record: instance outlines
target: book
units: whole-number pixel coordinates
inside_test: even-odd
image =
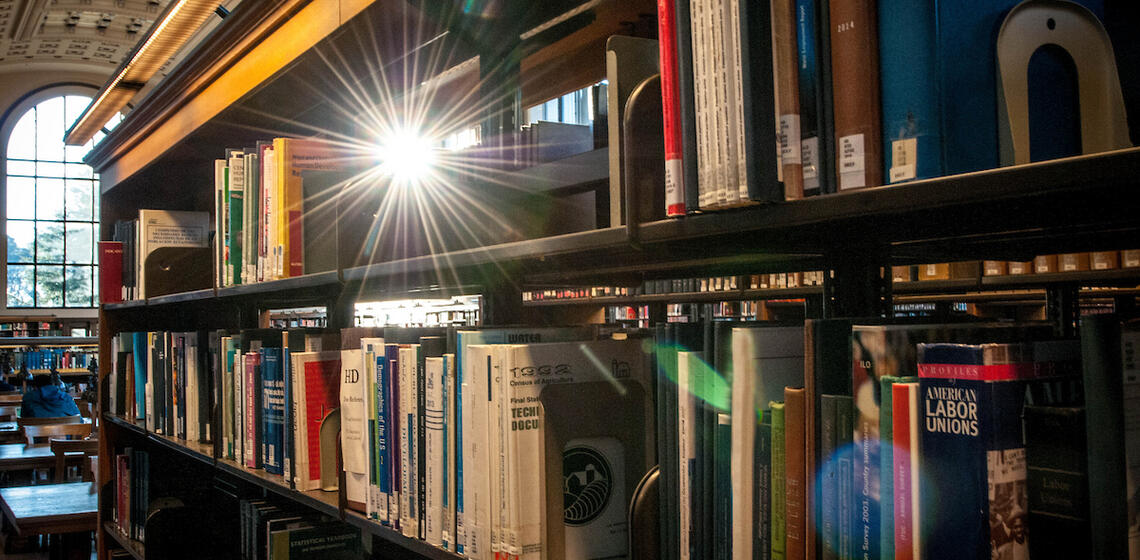
[[[893,488],[895,465],[893,454],[896,449],[893,438],[894,427],[893,384],[917,382],[917,378],[913,376],[897,376],[885,375],[879,379],[879,387],[880,404],[879,409],[880,471],[882,475],[879,484],[879,498],[881,522],[881,554],[885,557],[895,557],[894,544],[898,533],[894,528],[894,497]]]
[[[797,41],[798,15],[794,0],[771,0],[771,6],[773,55],[775,71],[776,112],[775,117],[778,124],[777,138],[780,155],[780,176],[784,185],[784,197],[789,200],[804,198],[804,188],[801,151],[801,126],[799,72],[799,47]],[[741,64],[748,63],[742,58]]]
[[[994,549],[1000,554],[1028,555],[1028,537],[1024,530],[1024,517],[1027,510],[1027,476],[1021,416],[1027,374],[1025,348],[1018,344],[967,344],[923,343],[916,346],[924,426],[919,438],[924,470],[922,493],[925,499],[920,509],[924,522],[922,557],[927,558],[990,558]]]
[[[668,217],[682,216],[686,214],[681,115],[679,100],[677,37],[674,0],[657,0],[659,51],[659,63],[661,83],[665,160],[665,212]]]
[[[276,200],[275,205],[277,217],[277,277],[281,278],[301,276],[304,272],[304,214],[306,210],[303,194],[302,172],[310,170],[334,170],[340,167],[341,156],[331,142],[308,138],[274,138],[272,148],[274,153],[276,181],[275,190],[271,196]]]
[[[733,447],[731,471],[734,495],[750,495],[755,482],[753,463],[755,439],[756,411],[763,409],[763,403],[783,398],[784,387],[802,385],[804,377],[804,331],[802,327],[767,326],[750,328],[744,326],[732,329],[733,388],[731,400]],[[755,512],[747,500],[733,502],[733,553],[750,557],[755,536],[751,534]],[[772,548],[783,552],[783,520],[777,521],[777,514],[783,515],[783,510],[773,507],[772,526],[773,533]],[[782,448],[784,426],[774,422],[772,440],[773,459],[787,451]],[[772,471],[773,482],[772,491],[773,500],[784,500],[786,483],[780,479],[784,474],[781,466],[781,472]]]
[[[338,409],[341,367],[340,352],[335,350],[327,350],[319,352],[291,352],[294,391],[293,406],[299,417],[296,424],[295,445],[295,487],[299,492],[319,489],[322,477],[321,464],[320,431],[321,423],[333,410]]]
[[[1089,505],[1092,534],[1091,556],[1101,558],[1129,558],[1136,532],[1129,512],[1135,509],[1135,489],[1127,484],[1129,470],[1136,464],[1136,447],[1128,444],[1135,439],[1135,424],[1124,424],[1128,418],[1126,405],[1137,401],[1136,351],[1138,339],[1135,328],[1123,329],[1119,318],[1114,315],[1095,315],[1082,318],[1079,329],[1085,398],[1086,442],[1088,447]],[[1129,366],[1127,378],[1124,369],[1126,355]]]
[[[786,444],[785,406],[783,402],[769,402],[769,408],[771,412],[771,464],[770,473],[771,477],[770,492],[771,497],[770,510],[770,528],[771,532],[770,551],[770,559],[775,560],[784,560],[786,556]],[[734,538],[734,550],[738,541]],[[741,522],[734,518],[735,523]]]
[[[879,71],[875,3],[869,0],[830,0],[831,67],[833,73],[834,133],[837,191],[882,185],[881,161],[882,155],[880,125]]]
[[[209,214],[205,212],[176,211],[139,209],[139,235],[138,298],[144,298],[182,291],[208,287],[210,270],[208,265],[203,268],[196,255],[203,250],[208,257],[209,237]]]
[[[832,173],[830,162],[831,145],[829,139],[831,114],[830,105],[830,80],[824,81],[830,72],[829,29],[827,22],[828,3],[815,0],[795,0],[795,12],[797,55],[797,78],[800,112],[800,149],[804,195],[809,196],[831,191]]]
[[[804,500],[807,474],[804,461],[805,438],[804,419],[804,389],[788,387],[784,389],[785,413],[785,557],[790,560],[807,560],[806,533],[806,521],[807,513]]]
[[[268,541],[268,560],[352,560],[360,557],[362,547],[360,530],[344,523],[320,522],[307,522],[269,532]]]
[[[889,535],[892,541],[889,548],[884,542],[883,550],[890,550],[897,560],[916,560],[922,557],[922,531],[920,499],[922,463],[920,443],[920,429],[922,412],[919,406],[919,387],[917,381],[904,381],[899,381],[884,386],[884,392],[888,386],[892,394],[891,406],[892,410],[892,448],[890,469],[892,484],[891,526],[894,531],[889,534],[884,531],[884,539]]]
[[[98,263],[99,267],[99,303],[114,303],[123,301],[123,245],[121,241],[98,241],[99,253]]]
[[[677,370],[678,426],[677,430],[679,446],[678,465],[679,485],[677,490],[679,494],[679,533],[680,559],[693,558],[695,554],[694,532],[697,521],[694,519],[693,508],[696,493],[695,484],[696,476],[695,467],[697,459],[697,436],[694,424],[696,419],[696,403],[698,391],[694,390],[696,383],[694,372],[694,363],[700,361],[700,354],[692,352],[677,352]]]
[[[1039,406],[1027,405],[1024,409],[1028,495],[1028,510],[1024,522],[1030,536],[1029,551],[1031,557],[1079,557],[1087,555],[1092,546],[1089,516],[1088,455],[1085,416],[1083,407]]]
[[[282,365],[282,349],[269,347],[261,349],[262,371],[261,378],[262,392],[262,447],[263,467],[267,473],[282,475],[284,467],[284,440],[286,400],[284,386],[284,373]]]

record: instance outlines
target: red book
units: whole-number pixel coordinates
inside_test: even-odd
[[[244,418],[243,424],[244,428],[244,450],[243,454],[245,466],[249,468],[260,468],[256,451],[260,443],[257,439],[256,429],[257,423],[256,409],[259,405],[256,399],[256,389],[259,383],[258,369],[260,365],[260,354],[256,352],[250,352],[244,355],[244,377],[245,381],[243,414]]]
[[[99,303],[113,303],[123,301],[122,284],[123,249],[121,241],[98,241],[99,255],[98,261],[99,269]]]
[[[914,530],[915,516],[913,507],[916,502],[913,477],[914,467],[911,457],[917,443],[916,435],[913,431],[916,427],[917,411],[914,407],[917,403],[917,383],[899,383],[892,386],[892,402],[893,446],[892,461],[894,502],[895,560],[914,560],[915,537]]]
[[[806,442],[805,423],[806,394],[804,388],[784,388],[785,408],[785,540],[785,560],[806,560],[806,523],[805,494],[807,477],[805,459]]]
[[[679,86],[677,72],[677,56],[675,11],[674,0],[658,0],[659,48],[663,119],[665,164],[665,191],[666,215],[670,217],[686,215],[684,178],[682,160],[682,142],[679,101]]]
[[[320,428],[321,422],[329,412],[339,407],[339,388],[341,364],[339,358],[339,352],[334,351],[322,356],[318,359],[304,362],[302,371],[304,388],[304,402],[302,406],[304,429],[303,435],[304,441],[298,441],[298,452],[306,454],[307,463],[307,474],[305,469],[299,470],[299,475],[308,479],[299,480],[298,489],[319,489],[321,477],[320,444]],[[328,359],[335,354],[336,359]]]

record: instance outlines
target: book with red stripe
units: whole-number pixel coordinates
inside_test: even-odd
[[[915,560],[920,558],[919,503],[918,473],[921,459],[918,437],[920,410],[918,406],[918,383],[897,383],[891,386],[893,411],[893,451],[892,455],[893,493],[894,560]]]
[[[679,101],[678,60],[675,14],[675,6],[673,0],[658,0],[659,49],[664,137],[665,167],[665,193],[666,215],[670,217],[686,215],[686,211],[682,148],[681,119]]]

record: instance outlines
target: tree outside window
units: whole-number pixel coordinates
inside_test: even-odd
[[[99,179],[82,159],[103,136],[100,132],[85,146],[65,146],[63,139],[67,129],[79,117],[90,102],[90,97],[79,95],[62,95],[42,101],[20,116],[8,139],[6,161],[7,304],[9,308],[22,307],[27,308],[94,307],[98,300],[97,248],[99,212]],[[122,118],[117,115],[106,127],[113,128]]]

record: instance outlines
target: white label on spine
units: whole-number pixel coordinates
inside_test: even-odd
[[[795,149],[801,146],[800,139],[800,116],[797,114],[785,114],[780,117],[781,160],[783,165],[796,164],[801,163],[801,158],[800,149]]]
[[[800,140],[801,150],[802,172],[805,190],[819,189],[818,155],[818,137],[811,137]]]
[[[892,142],[892,165],[890,169],[890,176],[889,181],[892,183],[916,178],[917,152],[917,138],[905,138],[907,139],[897,140]]]
[[[839,138],[839,185],[840,190],[856,188],[867,186],[865,182],[865,162],[864,139],[863,134],[856,134]]]
[[[683,181],[682,159],[668,159],[665,163],[665,179],[666,211],[668,216],[681,215],[685,214],[685,197]]]

